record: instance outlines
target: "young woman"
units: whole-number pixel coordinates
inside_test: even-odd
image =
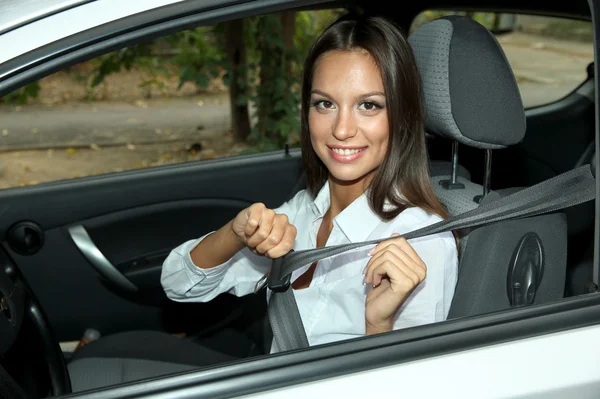
[[[441,220],[447,214],[436,198],[430,182],[424,132],[420,79],[413,55],[406,38],[396,26],[383,18],[346,16],[334,23],[316,40],[305,62],[302,92],[301,126],[303,163],[308,187],[276,209],[268,209],[261,203],[253,204],[220,229],[175,248],[163,264],[162,284],[168,297],[176,301],[208,301],[224,291],[239,296],[252,293],[257,282],[269,270],[271,259],[282,256],[292,249],[300,250],[398,235]],[[292,286],[310,345],[314,345],[443,320],[447,317],[457,278],[457,246],[452,233],[442,233],[409,241],[399,238],[385,241],[375,247],[346,252],[295,271],[292,276]]]

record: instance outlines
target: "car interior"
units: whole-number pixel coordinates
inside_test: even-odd
[[[197,369],[207,351],[225,363],[266,355],[272,338],[267,317],[264,288],[259,294],[240,298],[224,294],[209,303],[175,303],[166,298],[160,284],[161,265],[171,249],[188,240],[213,231],[255,201],[276,208],[304,186],[299,149],[286,150],[126,172],[0,191],[0,287],[11,303],[1,308],[7,317],[0,330],[0,364],[13,380],[32,398],[77,392]],[[594,159],[595,116],[593,63],[588,68],[587,79],[568,96],[546,105],[525,109],[513,70],[493,32],[465,16],[444,16],[420,27],[408,36],[422,76],[431,177],[436,194],[451,215],[456,215],[589,163]],[[460,232],[459,278],[448,319],[456,319],[514,308],[553,302],[569,297],[597,291],[593,282],[594,204],[589,202],[561,211]],[[464,8],[520,11],[590,19],[587,2],[579,1],[550,5],[545,2],[465,2]],[[402,7],[402,13],[392,12],[391,5],[378,5],[375,11],[393,17],[406,32],[415,16],[425,9],[453,9],[453,1],[428,1]],[[96,328],[103,336],[72,353],[61,350],[59,342],[77,340],[88,327]],[[356,10],[370,9],[366,1],[344,2],[343,7]],[[341,6],[339,2],[319,6]]]

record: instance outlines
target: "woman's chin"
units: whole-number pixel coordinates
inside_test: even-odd
[[[337,171],[330,171],[330,182],[343,186],[350,186],[365,182],[370,181],[372,177],[372,173],[363,174],[355,173],[357,172],[351,173],[341,173]]]

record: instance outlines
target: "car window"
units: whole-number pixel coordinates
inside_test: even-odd
[[[180,32],[106,54],[53,74],[0,98],[0,189],[164,165],[213,159],[299,146],[299,86],[302,62],[314,37],[343,11],[336,10],[285,12],[240,19]]]
[[[564,97],[576,89],[588,77],[587,68],[593,61],[593,42],[592,23],[588,21],[575,20],[555,17],[487,12],[468,12],[445,10],[428,10],[419,14],[410,26],[410,33],[429,21],[448,15],[464,15],[473,18],[494,32],[506,55],[513,69],[525,108],[529,108],[551,103]]]

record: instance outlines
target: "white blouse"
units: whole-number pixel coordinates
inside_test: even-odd
[[[365,300],[370,287],[364,285],[362,272],[369,259],[368,252],[372,247],[364,247],[324,259],[319,261],[309,287],[294,292],[310,346],[365,336]],[[206,302],[225,292],[240,296],[252,294],[256,283],[269,270],[271,259],[256,255],[245,248],[223,264],[209,269],[202,269],[194,265],[189,252],[206,236],[188,241],[173,250],[164,262],[161,278],[162,285],[169,299],[182,302]],[[427,276],[402,305],[395,318],[394,329],[409,327],[446,320],[457,280],[458,257],[455,240],[451,232],[445,232],[408,241],[427,266]],[[402,234],[442,220],[439,216],[430,214],[419,208],[406,209],[392,221],[383,221],[369,208],[367,196],[363,194],[334,218],[332,231],[325,245],[330,246],[388,237],[395,232]],[[294,249],[299,250],[316,248],[317,234],[324,215],[330,206],[330,193],[327,182],[314,200],[305,189],[274,211],[279,214],[287,214],[289,221],[298,229]],[[309,269],[309,264],[292,273],[292,282]],[[273,347],[270,352],[278,351]]]

